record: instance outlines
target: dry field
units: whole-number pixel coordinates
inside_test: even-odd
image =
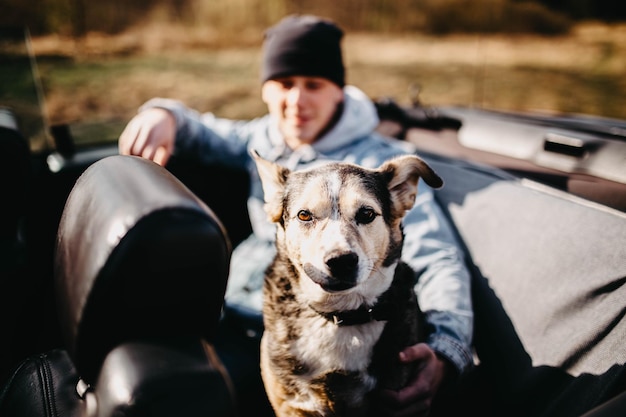
[[[586,24],[578,27],[570,35],[561,37],[460,35],[441,37],[420,35],[385,35],[349,33],[344,40],[348,82],[357,85],[373,98],[387,96],[408,104],[411,86],[419,86],[421,102],[428,105],[459,104],[514,110],[585,113],[626,119],[626,26]],[[251,118],[266,111],[259,97],[258,69],[260,57],[260,37],[255,34],[243,34],[237,42],[228,42],[207,31],[166,26],[137,29],[117,36],[91,34],[80,42],[50,36],[33,40],[34,49],[39,59],[51,123],[108,123],[116,134],[144,101],[155,96],[176,98],[201,111],[212,111],[221,116],[235,118]]]

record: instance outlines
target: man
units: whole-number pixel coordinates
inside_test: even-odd
[[[212,113],[200,114],[173,100],[153,99],[146,103],[129,123],[119,139],[120,153],[142,156],[165,166],[171,154],[194,157],[206,163],[218,162],[247,169],[251,176],[251,193],[247,202],[254,234],[234,249],[225,303],[230,310],[250,312],[260,316],[264,270],[274,256],[274,225],[269,223],[263,210],[263,193],[256,169],[247,151],[253,147],[265,158],[275,161],[291,169],[297,169],[322,158],[349,161],[373,168],[393,156],[408,152],[399,142],[384,138],[375,132],[378,121],[375,107],[363,92],[352,86],[345,86],[345,74],[340,43],[343,33],[333,22],[312,16],[288,16],[266,32],[261,76],[262,98],[269,110],[269,115],[250,121],[235,121],[217,118]],[[403,258],[419,275],[416,287],[421,308],[425,311],[431,331],[427,341],[407,348],[399,354],[402,361],[420,361],[420,374],[409,386],[397,392],[380,392],[380,400],[390,415],[417,415],[429,413],[434,397],[448,381],[452,381],[472,365],[471,344],[473,321],[469,277],[463,261],[463,255],[456,242],[450,227],[433,198],[433,192],[422,182],[415,206],[407,215],[404,222],[405,240]]]

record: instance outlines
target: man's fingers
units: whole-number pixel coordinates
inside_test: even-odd
[[[153,160],[158,164],[162,166],[166,165],[171,153],[171,150],[170,150],[165,147],[162,146],[157,148]]]
[[[137,136],[138,132],[138,127],[133,118],[127,125],[120,136],[118,143],[119,153],[123,155],[130,155],[134,141]]]
[[[415,362],[418,368],[416,376],[403,388],[397,391],[384,389],[377,392],[380,408],[385,411],[379,415],[392,417],[413,416],[424,416],[428,415],[435,395],[441,383],[445,370],[445,364],[427,344],[419,343],[408,347],[399,353],[400,360],[406,363]]]
[[[132,146],[130,152],[131,155],[144,156],[144,152],[148,154],[153,151],[147,149],[149,144],[150,135],[153,134],[151,129],[141,124],[138,130],[137,128],[136,134],[133,140]]]
[[[418,343],[420,344],[413,345],[406,348],[400,352],[399,357],[401,361],[406,363],[416,361],[422,361],[431,359],[434,354],[428,345],[424,343]]]
[[[418,375],[417,378],[404,388],[398,391],[388,390],[383,390],[379,393],[381,397],[386,403],[395,404],[399,406],[405,406],[415,401],[421,401],[430,398],[430,392],[427,384],[421,382]]]
[[[154,160],[155,152],[156,154],[156,148],[153,146],[148,142],[143,148],[141,151],[140,156],[141,156],[146,159],[150,160]]]
[[[123,155],[134,155],[143,157],[154,161],[162,165],[166,164],[173,150],[176,126],[174,118],[167,110],[155,108],[146,110],[136,115],[128,124],[120,136],[118,143],[119,152]]]

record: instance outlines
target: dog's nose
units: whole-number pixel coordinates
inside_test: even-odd
[[[349,281],[353,281],[356,279],[356,275],[358,263],[358,256],[353,252],[339,254],[335,253],[329,255],[326,260],[326,263],[333,277],[342,280]]]

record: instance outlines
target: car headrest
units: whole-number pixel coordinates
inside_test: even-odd
[[[94,382],[106,354],[120,343],[139,340],[198,336],[209,341],[213,339],[221,312],[230,261],[231,245],[224,228],[213,212],[166,169],[150,161],[137,157],[116,155],[105,158],[93,164],[79,177],[66,202],[58,230],[55,254],[55,285],[61,325],[68,351],[83,379],[90,384]]]

